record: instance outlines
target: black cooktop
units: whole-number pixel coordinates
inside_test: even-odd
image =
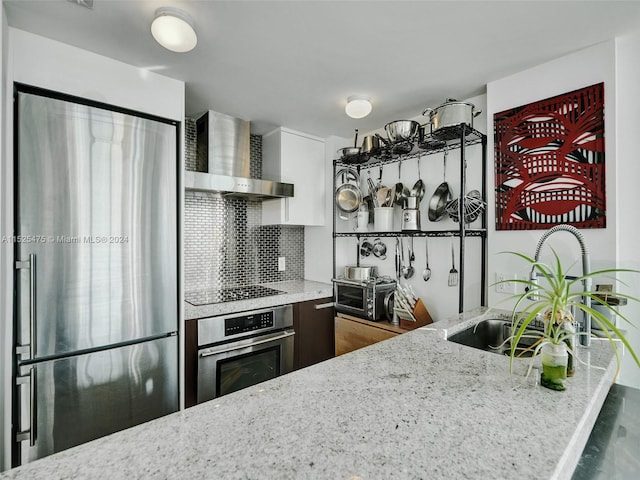
[[[195,306],[251,299],[275,295],[284,294],[282,291],[258,285],[250,285],[246,286],[229,288],[212,290],[207,290],[185,294],[185,300],[189,303]]]

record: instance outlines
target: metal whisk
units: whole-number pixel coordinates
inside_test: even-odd
[[[455,267],[454,245],[453,236],[451,239],[451,248],[452,264],[452,268],[449,273],[448,282],[448,286],[457,286],[458,284],[458,272]]]

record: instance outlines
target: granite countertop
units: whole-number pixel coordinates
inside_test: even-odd
[[[114,479],[149,478],[390,479],[512,478],[527,479],[570,478],[612,381],[616,365],[609,345],[595,340],[590,349],[580,351],[581,359],[594,367],[580,365],[563,393],[543,388],[523,376],[527,360],[517,361],[514,374],[509,374],[509,358],[446,341],[445,336],[474,323],[483,312],[475,311],[412,331],[405,334],[109,436],[54,455],[4,473],[0,478],[54,479],[59,478],[105,478]]]
[[[260,285],[285,292],[281,294],[253,299],[196,306],[184,301],[185,320],[190,320],[232,313],[271,307],[274,306],[300,302],[333,296],[333,285],[320,282],[305,280],[294,280],[281,282],[264,283]]]

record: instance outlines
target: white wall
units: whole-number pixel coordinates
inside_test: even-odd
[[[625,47],[616,61],[616,40],[602,43],[488,84],[487,89],[487,129],[493,130],[493,113],[557,95],[600,82],[605,82],[605,116],[607,228],[582,230],[590,252],[592,270],[616,267],[628,267],[630,261],[637,267],[637,251],[632,239],[638,234],[637,215],[629,205],[637,204],[636,196],[638,174],[635,141],[639,127],[637,117],[638,98],[637,85],[640,76],[636,60],[640,52],[637,39],[629,39],[618,44]],[[528,270],[525,264],[512,256],[498,253],[513,250],[532,256],[543,231],[495,231],[495,196],[489,195],[489,281],[494,282],[496,273],[526,277]],[[566,265],[576,260],[575,273],[580,273],[580,250],[577,242],[569,233],[559,233],[549,238],[545,251],[550,256],[549,245],[558,252]],[[501,303],[507,297],[490,288],[488,305],[508,308],[511,302]],[[629,363],[627,358],[619,380],[640,387],[637,377],[632,381],[630,374],[637,375],[628,368]],[[495,191],[495,177],[489,176],[489,191]],[[493,137],[489,136],[488,151],[493,152]],[[640,343],[636,340],[634,348],[640,350]],[[624,93],[618,91],[619,86],[625,89]],[[607,284],[611,280],[601,279]],[[594,279],[594,285],[600,282]]]
[[[184,82],[162,76],[144,69],[134,67],[118,61],[17,29],[9,28],[10,36],[9,70],[13,81],[30,84],[69,94],[179,121],[184,118]]]
[[[13,180],[12,174],[13,154],[11,141],[12,137],[12,108],[13,82],[20,82],[183,122],[184,116],[184,82],[172,79],[102,56],[6,26],[3,8],[2,43],[3,49],[7,40],[3,34],[8,31],[8,48],[7,59],[3,57],[2,70],[3,77],[2,88],[7,91],[2,95],[3,134],[2,145],[2,168],[0,172],[0,213],[2,234],[11,235],[13,222],[12,188]],[[0,398],[4,399],[3,431],[1,451],[5,452],[4,463],[0,465],[9,468],[10,437],[9,433],[10,425],[11,364],[12,284],[12,245],[4,244],[0,246],[0,296],[2,308],[2,324],[4,328],[2,342],[2,382],[0,386]],[[183,168],[182,153],[178,168],[180,182]],[[184,131],[179,144],[183,145]]]
[[[640,232],[640,216],[638,212],[638,196],[640,176],[640,160],[638,142],[638,132],[640,132],[640,94],[638,90],[640,83],[640,32],[616,40],[616,75],[617,151],[616,206],[619,220],[617,224],[617,263],[620,268],[631,268],[640,270],[640,251],[638,239]],[[622,311],[628,318],[634,321],[636,328],[627,327],[628,337],[636,352],[640,354],[640,305],[631,301]],[[623,384],[640,388],[640,372],[629,354],[623,358],[623,366],[618,382]],[[640,279],[638,275],[626,275],[622,278],[628,285],[627,289],[630,294],[640,297]]]

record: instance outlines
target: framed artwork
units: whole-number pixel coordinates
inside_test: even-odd
[[[604,105],[604,82],[564,94],[494,114],[496,209],[496,230],[519,230],[546,229],[561,223],[571,224],[577,228],[606,228]]]

